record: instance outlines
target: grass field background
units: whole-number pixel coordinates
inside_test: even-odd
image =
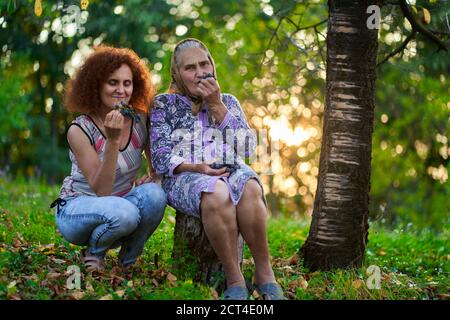
[[[0,299],[168,299],[218,299],[221,293],[212,288],[193,281],[190,267],[176,273],[172,270],[171,251],[175,221],[174,210],[168,207],[163,222],[148,242],[145,251],[132,275],[127,276],[121,273],[117,266],[117,250],[108,252],[105,274],[95,277],[86,273],[79,259],[80,247],[71,245],[56,232],[53,211],[48,206],[57,196],[59,188],[36,181],[17,180],[13,181],[2,178],[0,184]],[[420,230],[410,223],[391,228],[378,221],[371,223],[368,246],[364,266],[357,270],[338,270],[331,272],[311,272],[303,267],[298,251],[308,235],[309,221],[283,218],[270,218],[268,232],[273,266],[277,279],[290,299],[450,299],[449,266],[450,259],[449,220],[444,220],[440,231]],[[67,283],[72,265],[79,266],[81,271],[80,288],[68,289]],[[245,277],[252,279],[252,260],[246,248],[244,264]],[[380,271],[380,287],[376,288],[376,270]]]

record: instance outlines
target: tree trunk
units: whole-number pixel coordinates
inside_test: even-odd
[[[368,234],[369,196],[373,124],[375,72],[378,41],[378,29],[368,29],[366,22],[369,16],[366,12],[367,7],[377,2],[369,1],[329,0],[329,16],[327,40],[327,88],[318,182],[309,236],[301,250],[303,254],[305,266],[312,270],[328,270],[334,268],[359,268],[363,261]]]
[[[175,262],[174,269],[177,270],[190,263],[194,262],[198,267],[194,280],[212,286],[222,292],[225,287],[225,281],[222,265],[210,244],[200,219],[187,215],[178,211],[176,213],[176,221],[174,235],[174,243],[172,257]],[[238,248],[239,262],[242,270],[244,240],[239,234]]]

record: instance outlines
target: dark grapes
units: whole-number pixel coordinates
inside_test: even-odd
[[[120,104],[116,102],[114,105],[114,109],[116,110],[120,110],[121,114],[132,119],[137,123],[139,123],[140,122],[140,118],[136,113],[132,107],[131,105],[127,105],[125,101],[122,100]]]

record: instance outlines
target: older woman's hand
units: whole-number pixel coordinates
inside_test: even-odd
[[[204,103],[206,103],[209,109],[218,123],[221,123],[225,117],[227,110],[226,106],[223,103],[221,99],[221,94],[220,87],[217,81],[212,77],[210,77],[205,79],[201,79],[198,84],[198,89]]]
[[[221,93],[219,84],[218,83],[213,77],[209,77],[205,79],[201,79],[198,83],[198,90],[202,98],[202,100],[212,107],[216,106],[222,103],[221,101],[221,97],[220,93]]]
[[[196,164],[195,166],[196,172],[208,175],[215,176],[219,176],[228,177],[230,173],[225,170],[228,168],[224,167],[219,169],[215,169],[211,168],[208,164],[204,163],[200,163],[202,164]]]

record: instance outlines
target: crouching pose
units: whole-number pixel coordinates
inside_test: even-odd
[[[87,271],[101,271],[103,267],[103,259],[108,249],[121,247],[119,254],[119,263],[127,270],[142,253],[146,242],[161,222],[166,204],[166,195],[160,186],[152,182],[151,176],[147,175],[135,181],[137,172],[141,165],[142,153],[144,151],[151,170],[147,122],[148,107],[153,97],[153,87],[151,83],[149,71],[137,55],[130,49],[106,47],[99,47],[91,54],[66,87],[65,104],[69,111],[82,113],[70,125],[67,131],[67,139],[70,149],[69,153],[72,164],[71,174],[64,179],[59,197],[51,206],[56,206],[56,225],[65,239],[74,244],[88,247],[82,251],[82,260],[85,264]]]

